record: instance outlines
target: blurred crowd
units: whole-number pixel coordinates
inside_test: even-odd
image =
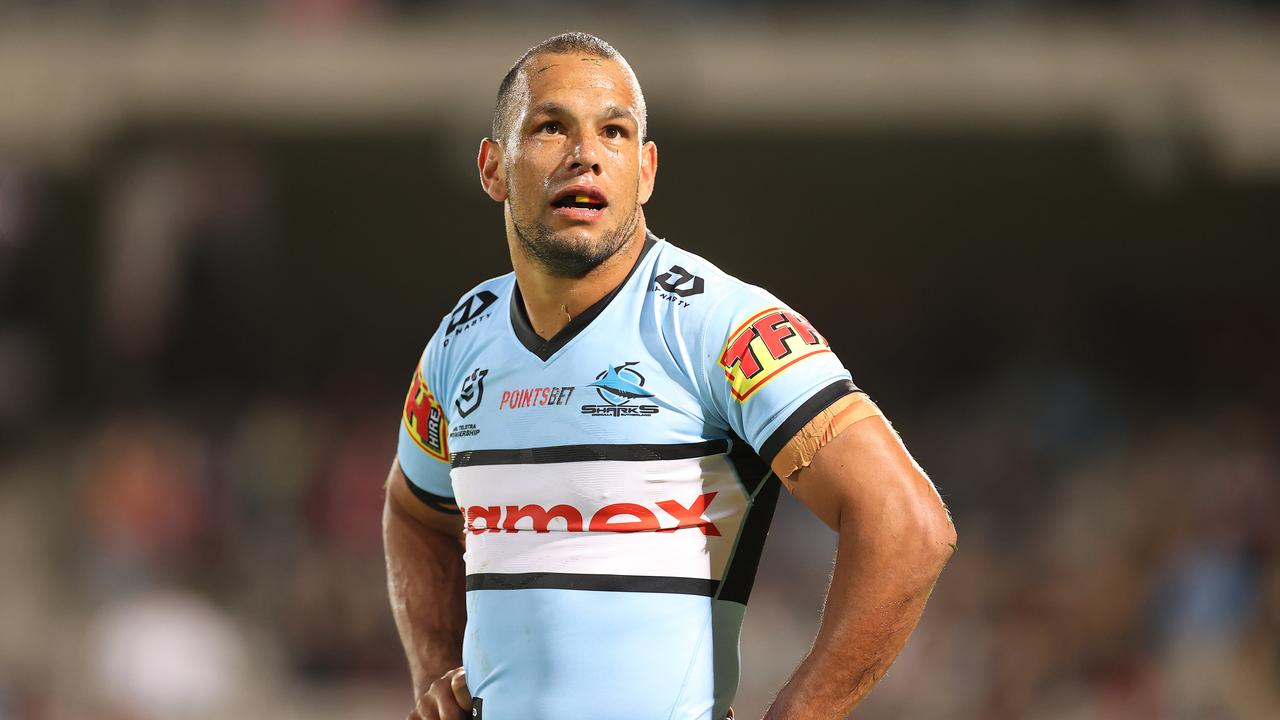
[[[1070,389],[1087,397],[1060,396],[1051,377],[1030,377],[1033,384],[1019,388],[995,388],[949,412],[931,413],[914,444],[936,451],[933,470],[957,498],[961,548],[939,586],[918,637],[873,703],[890,717],[1083,719],[1090,718],[1166,718],[1216,720],[1275,717],[1280,711],[1280,489],[1280,449],[1276,442],[1276,419],[1245,403],[1209,408],[1188,402],[1183,412],[1151,415],[1113,395],[1079,415],[1095,388],[1080,382]],[[1035,425],[1045,412],[1066,415],[1047,427]]]
[[[91,341],[75,352],[96,354],[88,383],[55,383],[57,346],[42,330],[38,266],[43,216],[40,174],[9,171],[0,184],[0,671],[0,720],[399,716],[408,705],[408,678],[386,601],[379,530],[384,478],[394,447],[399,397],[355,382],[279,392],[253,380],[253,317],[271,297],[253,278],[269,266],[277,232],[268,177],[251,156],[224,148],[214,153],[140,155],[114,175],[101,217]],[[1280,716],[1280,419],[1274,415],[1274,378],[1256,377],[1258,393],[1207,394],[1191,386],[1158,387],[1160,402],[1075,367],[1027,361],[1015,354],[948,393],[887,410],[954,510],[961,543],[912,642],[858,717],[999,720],[1263,720]],[[741,714],[759,713],[796,662],[814,632],[835,538],[792,502],[785,502],[775,524],[745,630]],[[186,333],[216,331],[245,334],[243,349],[210,362]]]
[[[0,574],[5,588],[0,601],[0,719],[103,718],[341,717],[317,700],[346,689],[360,717],[407,702],[407,678],[386,601],[379,534],[382,482],[394,445],[395,406],[371,407],[347,397],[300,400],[251,396],[213,404],[230,412],[207,414],[198,395],[159,405],[113,412],[87,423],[70,412],[5,455],[0,493]],[[1118,397],[1107,398],[1107,414],[1068,419],[1108,427],[1107,438],[1074,436],[1079,426],[1028,427],[1028,417],[1049,410],[1071,413],[1083,398],[1061,397],[1043,376],[1023,388],[991,387],[898,427],[931,468],[955,512],[961,543],[910,646],[859,717],[878,718],[1263,720],[1280,714],[1280,462],[1274,420],[1247,406],[1200,408],[1177,417],[1140,417]],[[758,711],[799,657],[766,650],[810,639],[831,555],[830,532],[798,519],[794,506],[776,521],[766,561],[747,622],[742,712]]]
[[[255,332],[269,333],[261,308],[273,287],[264,281],[275,237],[261,175],[250,157],[225,148],[207,152],[149,154],[123,166],[102,203],[94,267],[83,343],[66,356],[57,329],[56,275],[45,262],[64,267],[68,259],[51,229],[47,174],[17,166],[0,171],[0,576],[0,718],[115,718],[352,716],[352,709],[327,695],[367,686],[375,700],[359,700],[362,714],[381,695],[401,713],[407,676],[385,600],[380,533],[382,486],[394,449],[398,403],[374,404],[353,386],[335,397],[299,397],[259,390],[254,373]],[[69,368],[88,377],[59,377]]]
[[[459,0],[224,0],[220,2],[141,0],[8,0],[0,3],[0,20],[35,21],[74,19],[127,28],[141,21],[192,18],[232,21],[255,17],[298,30],[330,31],[373,22],[398,22],[453,15],[462,12],[509,12],[524,14],[563,10],[574,6],[563,0],[490,0],[486,2],[463,2]],[[903,17],[974,13],[986,17],[1052,15],[1061,13],[1142,14],[1182,17],[1275,9],[1277,0],[1051,0],[1009,3],[1005,0],[810,0],[797,3],[780,0],[662,0],[652,10],[676,15],[703,14],[715,16],[760,14],[783,21],[793,13],[845,13],[852,11]]]

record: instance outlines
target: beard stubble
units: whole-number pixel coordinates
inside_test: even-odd
[[[607,232],[597,241],[577,241],[568,236],[567,232],[556,232],[540,221],[522,222],[512,212],[512,223],[519,242],[526,254],[547,274],[556,277],[580,279],[625,247],[632,237],[638,224],[639,204],[635,203],[631,212],[616,228]]]

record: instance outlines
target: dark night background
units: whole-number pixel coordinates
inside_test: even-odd
[[[1183,121],[1125,133],[1097,116],[1067,111],[1047,123],[931,116],[929,102],[895,117],[832,116],[811,125],[751,111],[710,119],[645,74],[662,47],[600,30],[630,57],[649,95],[650,129],[661,151],[657,190],[645,213],[652,230],[804,311],[890,418],[951,507],[961,541],[911,644],[859,718],[1266,718],[1280,712],[1280,444],[1279,164],[1233,165],[1211,125]],[[372,119],[216,112],[188,99],[109,122],[71,163],[5,144],[0,151],[0,596],[0,718],[402,717],[411,693],[386,599],[378,525],[385,477],[410,370],[435,324],[474,283],[510,270],[499,208],[479,191],[472,158],[487,121],[479,100],[447,124],[434,121],[450,104]],[[782,500],[745,625],[739,717],[757,717],[812,640],[829,573],[835,536],[789,497]],[[382,9],[352,26],[394,46],[396,26],[429,27],[437,12],[456,28],[485,23],[447,5],[352,3]],[[760,2],[716,35],[731,45],[743,25],[803,47],[805,23],[774,29],[772,4]],[[484,66],[500,67],[557,26],[511,29]],[[1261,5],[1212,37],[1232,48],[1252,16],[1269,33],[1275,18]],[[956,17],[936,8],[925,13],[937,33],[967,22],[1006,27],[980,13]],[[689,3],[689,17],[723,21],[728,9]],[[346,12],[317,41],[341,46]],[[500,76],[483,75],[477,97],[488,97]],[[1105,16],[1101,28],[1130,27],[1125,17]],[[1072,23],[1050,11],[1031,22]],[[22,25],[37,39],[50,24]]]

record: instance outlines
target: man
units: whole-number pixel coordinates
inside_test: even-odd
[[[738,684],[738,633],[781,482],[840,535],[838,555],[822,625],[812,650],[774,701],[767,718],[841,718],[863,698],[901,650],[956,539],[935,489],[811,323],[764,291],[741,282],[648,232],[642,208],[653,192],[658,150],[645,137],[646,103],[630,66],[611,46],[590,35],[575,33],[550,38],[521,57],[501,84],[491,137],[482,141],[477,159],[482,188],[503,207],[513,273],[477,285],[441,320],[414,373],[388,486],[384,531],[392,608],[411,667],[417,704],[411,718],[725,719]]]

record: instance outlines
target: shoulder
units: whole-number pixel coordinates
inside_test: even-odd
[[[427,378],[437,378],[447,375],[453,359],[468,347],[484,343],[488,336],[500,328],[501,313],[507,310],[514,274],[508,273],[482,282],[463,293],[453,304],[452,308],[440,317],[420,359],[420,369],[427,373]]]
[[[724,393],[740,405],[770,384],[787,401],[808,391],[810,385],[822,384],[837,376],[848,377],[848,373],[830,351],[828,340],[802,315],[767,290],[734,277],[699,255],[662,243],[650,287],[656,303],[663,302],[672,307],[654,310],[660,318],[667,347],[689,364],[691,374],[702,380],[705,392]],[[754,401],[754,407],[773,406],[777,403]],[[798,364],[809,358],[826,359]]]
[[[418,368],[424,387],[429,387],[436,397],[452,397],[456,389],[455,384],[459,380],[457,370],[464,365],[503,328],[502,313],[507,312],[514,274],[509,273],[480,283],[461,295],[450,310],[441,317],[420,358]]]
[[[483,335],[490,327],[498,324],[493,322],[506,309],[514,280],[514,273],[509,273],[483,281],[460,296],[452,308],[441,320],[433,340],[443,349],[463,340],[468,336]]]
[[[657,302],[665,302],[681,309],[689,309],[693,315],[705,316],[724,303],[744,302],[748,304],[760,299],[772,297],[767,291],[733,276],[708,259],[664,240],[654,247],[653,275],[649,288]]]
[[[731,275],[706,258],[662,240],[656,247],[648,289],[657,314],[672,318],[672,322],[664,323],[669,329],[684,335],[724,334],[730,330],[733,323],[753,314],[772,308],[783,308],[782,303],[768,291]]]

